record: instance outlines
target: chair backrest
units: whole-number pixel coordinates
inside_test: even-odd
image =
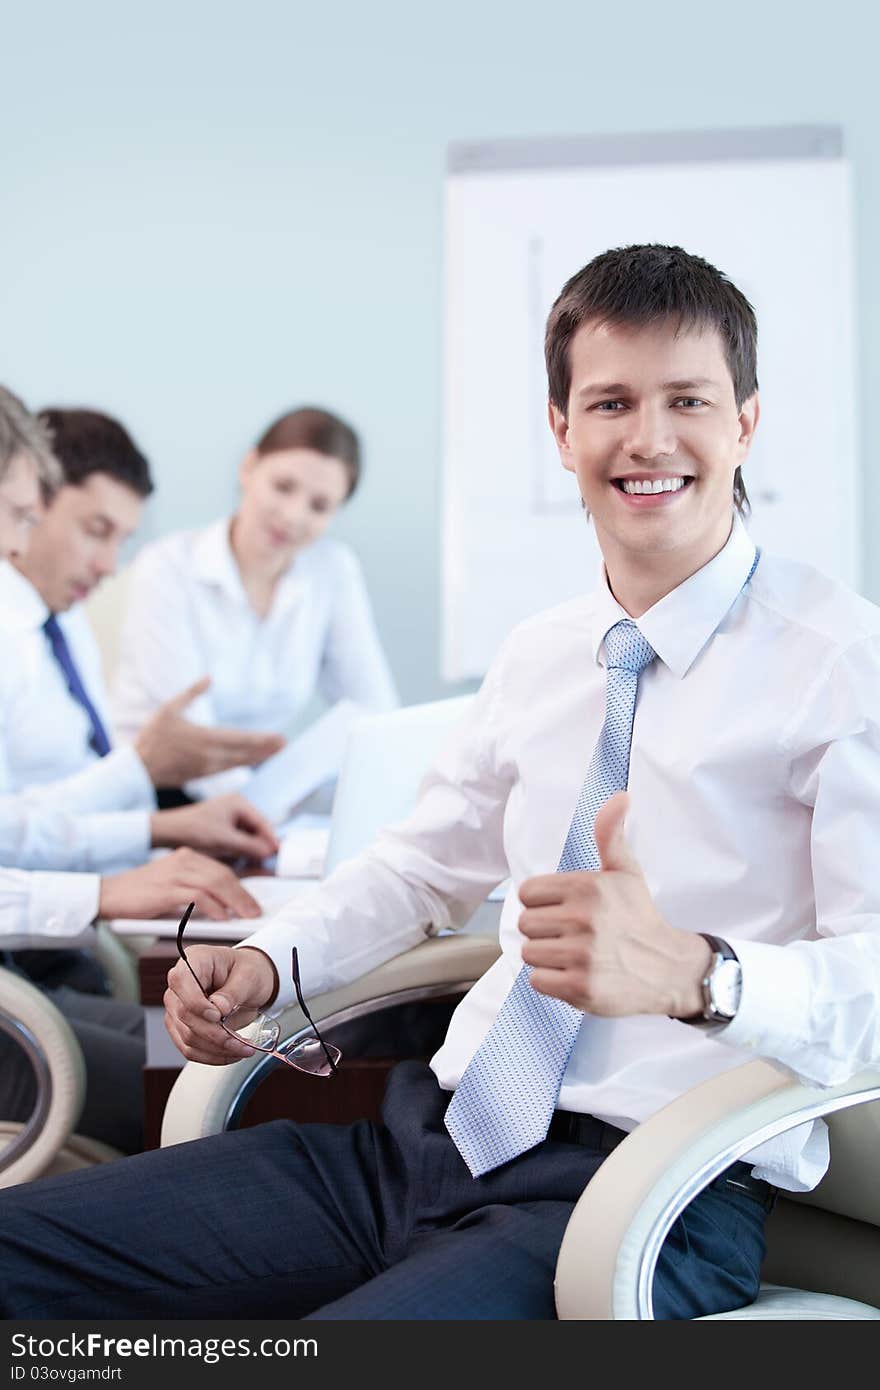
[[[326,874],[366,847],[382,828],[405,818],[415,806],[421,783],[439,749],[472,704],[474,696],[468,695],[405,707],[359,719],[350,730],[336,788],[325,868]]]
[[[127,566],[103,582],[86,602],[85,608],[101,652],[105,679],[110,684],[118,657],[122,624],[126,607],[131,574],[131,566]]]
[[[764,1282],[853,1298],[880,1307],[880,1194],[876,1178],[880,1136],[880,1102],[873,1102],[827,1116],[831,1143],[831,1166],[826,1176],[814,1190],[801,1194],[788,1193],[780,1198],[767,1226],[767,1254],[762,1272]]]
[[[873,1102],[827,1116],[831,1147],[831,1165],[826,1176],[813,1191],[795,1196],[795,1200],[850,1219],[868,1223],[880,1228],[880,1185],[877,1180],[877,1168],[880,1151],[880,1102]]]

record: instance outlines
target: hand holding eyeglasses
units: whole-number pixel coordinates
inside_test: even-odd
[[[293,1068],[319,1077],[333,1076],[342,1052],[322,1038],[308,1011],[300,987],[297,951],[292,950],[292,973],[297,999],[312,1032],[277,1052],[278,1024],[262,1012],[274,996],[277,985],[274,968],[268,958],[258,949],[203,945],[183,947],[184,930],[194,906],[191,902],[180,923],[177,940],[180,959],[168,974],[168,988],[164,996],[166,1029],[177,1047],[187,1059],[218,1066],[239,1060],[256,1050],[270,1054]]]

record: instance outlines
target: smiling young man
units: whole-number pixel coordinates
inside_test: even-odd
[[[437,759],[414,814],[236,948],[193,946],[189,956],[212,1005],[183,966],[170,971],[165,1022],[186,1057],[222,1065],[247,1051],[218,1022],[235,1005],[287,1005],[292,944],[307,998],[351,979],[443,927],[461,925],[496,882],[511,877],[500,925],[501,957],[463,999],[431,1064],[403,1063],[390,1076],[381,1126],[272,1124],[146,1155],[109,1171],[0,1194],[0,1254],[7,1271],[6,1316],[307,1316],[320,1319],[552,1319],[555,1258],[572,1206],[606,1155],[626,1134],[681,1092],[756,1055],[772,1059],[818,1086],[835,1084],[880,1058],[880,880],[878,876],[880,611],[808,567],[757,553],[737,512],[746,504],[742,473],[758,414],[754,314],[744,297],[716,268],[678,248],[639,245],[600,255],[567,283],[548,317],[546,344],[552,430],[597,531],[605,562],[595,591],[521,624],[502,647],[465,722]],[[765,1220],[776,1186],[799,1191],[816,1185],[828,1165],[827,1133],[821,1120],[760,1145],[698,1195],[669,1232],[654,1275],[655,1316],[684,1319],[746,1305],[757,1293]],[[69,1210],[75,1186],[77,1219],[64,1221],[64,1261],[56,1257],[58,1210]],[[227,1198],[251,1174],[245,1207]],[[148,1186],[149,1213],[131,1201]]]

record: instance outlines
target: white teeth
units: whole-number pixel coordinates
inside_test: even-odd
[[[686,479],[682,477],[675,478],[635,480],[622,480],[622,487],[625,492],[631,495],[638,495],[665,492],[675,492],[684,487]]]

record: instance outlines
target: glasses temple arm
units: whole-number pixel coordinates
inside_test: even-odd
[[[304,1015],[314,1032],[332,1070],[336,1072],[337,1066],[324,1040],[307,1007],[301,990],[297,948],[293,946],[291,961],[292,978],[296,993],[298,1003]]]

